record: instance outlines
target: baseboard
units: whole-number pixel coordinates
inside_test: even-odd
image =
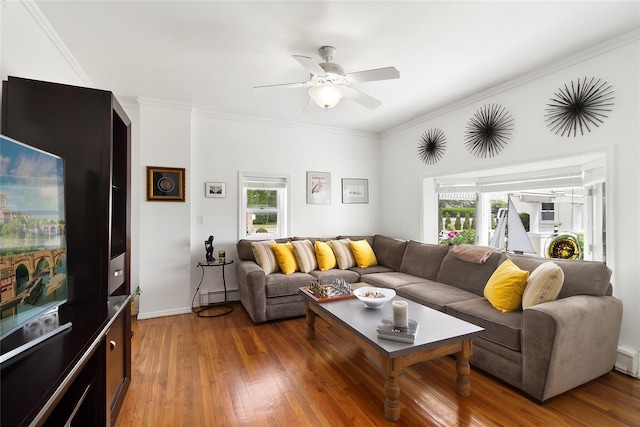
[[[201,290],[200,297],[200,306],[204,306],[209,304],[225,302],[224,290],[214,291]],[[239,290],[237,289],[227,289],[226,302],[232,302],[239,301],[240,297]]]
[[[640,357],[639,352],[627,349],[623,347],[618,347],[616,360],[615,365],[615,369],[618,371],[634,377],[636,378],[640,378]]]
[[[151,312],[138,313],[137,318],[139,320],[149,319],[153,318],[169,316],[175,315],[188,314],[192,312],[192,310],[189,306],[185,308],[180,308],[176,309],[166,310]]]

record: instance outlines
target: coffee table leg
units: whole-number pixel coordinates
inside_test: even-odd
[[[385,393],[385,400],[384,407],[386,419],[390,421],[398,421],[400,417],[400,404],[399,400],[400,392],[400,385],[399,381],[403,371],[403,365],[398,359],[391,359],[383,362],[383,370],[386,377],[384,389]]]
[[[469,359],[472,353],[472,342],[470,339],[462,341],[462,351],[456,354],[456,373],[457,371],[456,390],[457,394],[461,396],[470,396],[470,370]]]
[[[314,329],[315,321],[315,313],[311,310],[309,306],[309,302],[305,300],[306,318],[306,329],[305,336],[310,339],[315,338],[315,327]]]

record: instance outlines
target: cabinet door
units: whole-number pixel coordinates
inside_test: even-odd
[[[127,336],[125,333],[125,312],[123,311],[116,319],[107,333],[105,337],[106,341],[106,358],[107,364],[106,369],[107,413],[111,414],[114,404],[117,400],[121,388],[126,378],[125,365],[125,339]]]

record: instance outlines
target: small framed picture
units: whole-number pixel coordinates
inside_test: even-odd
[[[147,201],[174,201],[185,202],[185,168],[179,168],[147,166]]]
[[[225,183],[221,182],[205,182],[205,196],[211,198],[222,198],[226,197],[226,187]]]
[[[359,203],[369,203],[368,186],[368,179],[356,179],[342,178],[342,203],[346,204]]]
[[[307,171],[307,204],[331,204],[331,177],[329,172],[317,172]]]

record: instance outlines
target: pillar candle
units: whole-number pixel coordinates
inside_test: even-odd
[[[395,326],[400,327],[408,327],[408,305],[406,301],[392,301],[393,313],[393,322]]]

